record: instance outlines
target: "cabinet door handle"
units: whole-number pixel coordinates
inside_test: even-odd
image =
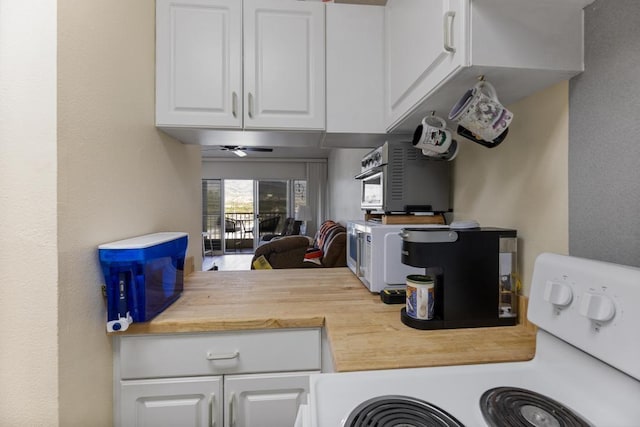
[[[236,426],[235,413],[234,408],[235,410],[235,393],[232,392],[230,395],[229,408],[229,427],[234,427]]]
[[[210,421],[209,423],[210,427],[215,427],[216,425],[216,409],[215,394],[211,394],[209,401],[210,409]]]
[[[239,357],[239,350],[238,352],[237,350],[232,353],[216,354],[214,352],[210,351],[207,352],[206,355],[207,360],[226,360],[235,359]]]
[[[456,48],[453,45],[453,24],[455,15],[455,11],[449,11],[444,14],[443,22],[444,38],[444,47],[445,51],[453,53],[456,52]]]
[[[234,91],[232,94],[232,114],[234,118],[237,118],[237,93]]]
[[[251,92],[249,92],[248,95],[248,114],[249,118],[253,119],[253,96]]]

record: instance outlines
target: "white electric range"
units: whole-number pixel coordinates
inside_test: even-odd
[[[589,426],[594,427],[640,427],[640,269],[585,259],[552,254],[542,254],[536,259],[529,302],[528,319],[539,327],[534,360],[521,362],[312,375],[307,405],[300,406],[296,426],[313,427],[414,427],[460,426],[535,427]]]

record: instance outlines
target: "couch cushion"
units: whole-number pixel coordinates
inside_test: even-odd
[[[322,263],[324,267],[342,267],[346,266],[346,232],[342,226],[342,230],[338,230],[330,236],[324,246],[324,255],[322,259]]]

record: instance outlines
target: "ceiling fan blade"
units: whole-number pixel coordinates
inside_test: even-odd
[[[265,152],[272,152],[273,150],[272,148],[260,147],[241,147],[240,149],[248,151]]]

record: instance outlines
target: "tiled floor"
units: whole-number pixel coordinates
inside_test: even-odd
[[[203,261],[203,271],[212,270],[216,266],[219,271],[233,271],[250,270],[250,264],[254,254],[251,253],[247,254],[232,254],[216,256],[211,257],[207,256]]]

